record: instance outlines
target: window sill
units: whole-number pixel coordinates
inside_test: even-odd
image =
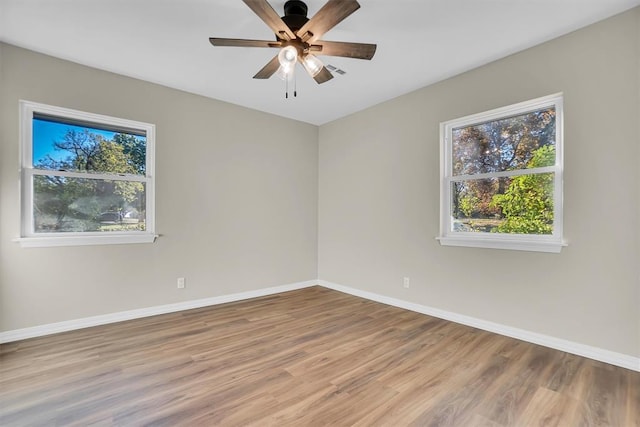
[[[14,242],[19,242],[22,248],[41,247],[79,246],[95,245],[118,244],[127,244],[154,243],[158,235],[152,234],[136,234],[134,235],[101,235],[81,236],[77,235],[69,236],[53,236],[23,237],[14,239]]]
[[[560,253],[561,249],[569,244],[563,241],[528,239],[520,237],[502,236],[499,238],[456,236],[443,236],[435,238],[444,246],[453,246],[513,250],[555,253]]]

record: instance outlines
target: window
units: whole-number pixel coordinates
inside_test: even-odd
[[[562,93],[442,123],[441,128],[441,207],[440,244],[447,245],[552,252],[559,252],[563,245],[562,236]]]
[[[155,238],[154,223],[154,125],[24,101],[21,101],[21,238],[17,240],[24,246],[57,246],[153,242]]]

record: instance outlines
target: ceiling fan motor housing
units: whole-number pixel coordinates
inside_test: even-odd
[[[284,6],[284,14],[286,15],[281,18],[285,23],[294,33],[298,31],[308,21],[307,14],[308,10],[307,6],[303,1],[297,0],[288,0]]]

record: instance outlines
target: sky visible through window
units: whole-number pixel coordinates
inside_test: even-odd
[[[54,145],[55,141],[62,141],[68,130],[80,131],[87,130],[92,133],[100,135],[107,140],[112,140],[114,136],[117,132],[106,130],[85,126],[74,125],[35,118],[34,117],[32,130],[33,134],[33,164],[36,165],[49,156],[58,162],[66,159],[70,153],[64,150],[56,149]],[[144,141],[146,138],[138,137],[138,139]]]

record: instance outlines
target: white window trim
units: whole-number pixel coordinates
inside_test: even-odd
[[[563,144],[563,93],[559,93],[547,96],[440,123],[440,235],[436,238],[441,245],[544,252],[559,253],[567,244],[563,239]],[[473,175],[474,179],[548,172],[555,172],[554,189],[554,220],[553,235],[539,235],[471,232],[452,232],[451,205],[452,207],[451,183],[469,178],[469,176],[452,176],[452,148],[451,137],[453,129],[463,126],[469,126],[538,110],[549,106],[556,106],[556,164],[549,167]]]
[[[20,238],[13,239],[23,247],[38,247],[146,243],[152,243],[158,237],[155,233],[155,125],[151,124],[38,103],[20,99],[20,204],[21,213]],[[34,113],[38,113],[85,122],[108,125],[118,128],[143,130],[146,134],[146,155],[145,176],[124,174],[117,175],[94,173],[90,174],[91,178],[115,180],[137,181],[145,183],[146,205],[145,231],[121,232],[76,232],[54,233],[35,233],[33,221],[33,197],[32,176],[48,174],[33,168],[32,141],[32,125]],[[88,173],[64,171],[56,171],[55,175],[87,179]]]

